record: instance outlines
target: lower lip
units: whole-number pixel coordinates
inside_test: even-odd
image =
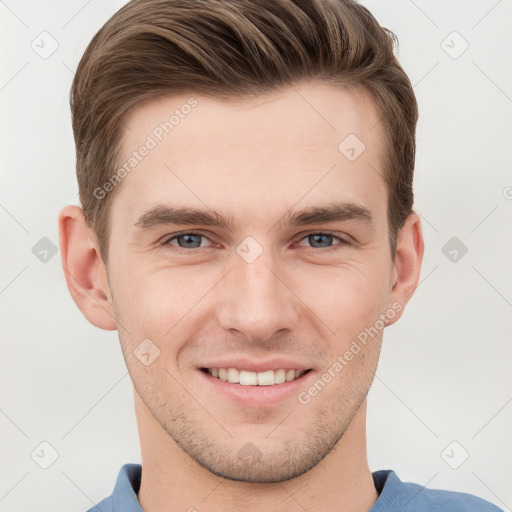
[[[222,393],[226,396],[242,406],[259,408],[273,405],[283,401],[293,396],[297,396],[301,392],[308,388],[308,382],[313,374],[313,370],[309,370],[300,377],[292,381],[267,386],[247,385],[242,385],[221,380],[204,371],[199,369],[200,376],[208,386],[210,386],[215,394]]]

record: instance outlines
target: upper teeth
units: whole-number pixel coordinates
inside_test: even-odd
[[[305,370],[285,369],[271,370],[260,372],[255,372],[233,368],[208,368],[207,370],[212,376],[231,383],[238,383],[242,385],[253,385],[266,386],[283,383],[286,381],[291,381],[299,377],[306,372]]]

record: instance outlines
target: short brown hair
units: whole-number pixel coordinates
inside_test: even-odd
[[[70,100],[77,157],[76,167],[80,199],[86,221],[96,234],[103,259],[107,262],[109,230],[109,208],[115,191],[98,200],[94,191],[114,175],[123,134],[123,121],[129,111],[142,102],[173,94],[196,92],[223,99],[261,94],[307,79],[319,79],[334,85],[364,87],[371,94],[384,128],[387,150],[383,158],[388,195],[389,238],[393,257],[396,252],[396,237],[413,207],[412,187],[415,153],[415,137],[418,109],[411,83],[394,55],[395,35],[380,25],[366,8],[351,0],[132,0],[111,17],[92,39],[80,61],[72,86]]]

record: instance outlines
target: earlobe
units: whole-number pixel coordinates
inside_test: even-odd
[[[75,302],[83,314],[93,325],[106,330],[116,330],[117,326],[113,314],[110,290],[105,266],[101,258],[94,234],[85,221],[83,213],[79,207],[70,205],[63,208],[59,215],[59,236],[62,264],[68,288]]]
[[[390,325],[398,320],[402,314],[406,305],[413,295],[418,283],[424,251],[424,242],[422,232],[420,217],[413,211],[407,218],[402,228],[398,234],[397,243],[397,251],[395,258],[393,274],[394,278],[388,301],[388,307],[392,307],[393,304],[401,304],[400,312],[387,324]]]

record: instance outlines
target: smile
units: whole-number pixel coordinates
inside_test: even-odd
[[[203,371],[220,380],[235,384],[239,384],[243,386],[271,386],[293,381],[299,378],[310,370],[285,369],[269,370],[260,372],[256,372],[234,368],[202,368]]]

